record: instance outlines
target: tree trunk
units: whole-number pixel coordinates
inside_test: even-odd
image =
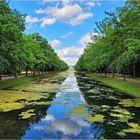
[[[33,76],[35,76],[35,71],[33,71]]]
[[[0,80],[2,80],[2,75],[0,73]]]
[[[44,74],[44,70],[42,70],[42,74]]]
[[[114,72],[114,65],[112,68],[112,77],[114,78],[115,77]]]
[[[136,76],[136,72],[135,65],[135,61],[133,64],[133,75],[134,79]]]
[[[107,77],[107,74],[105,70],[105,77]]]
[[[123,79],[125,82],[126,78],[125,67],[125,66],[123,66]]]
[[[100,72],[100,77],[101,75],[101,68],[99,74]]]
[[[97,69],[96,71],[96,75],[98,75]]]
[[[15,72],[14,77],[17,78],[17,73],[16,74]]]
[[[26,70],[26,77],[28,77],[28,70]]]
[[[105,77],[107,77],[107,73],[106,68],[105,66]]]
[[[45,73],[47,73],[47,68],[45,68]]]

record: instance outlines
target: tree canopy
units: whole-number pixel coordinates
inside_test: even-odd
[[[78,70],[82,71],[105,72],[113,73],[113,77],[114,76],[114,72],[123,73],[125,77],[126,73],[134,76],[139,75],[140,75],[139,70],[140,72],[140,1],[136,0],[132,0],[134,1],[126,1],[125,6],[116,8],[115,12],[105,12],[106,16],[103,20],[96,23],[96,28],[95,30],[99,35],[98,39],[92,43],[88,44],[88,46],[85,50],[83,55],[80,58],[77,63],[75,67]]]
[[[63,61],[59,58],[51,46],[49,45],[47,40],[37,33],[31,34],[32,35],[27,35],[23,33],[25,29],[25,15],[14,9],[14,10],[9,7],[8,3],[4,0],[0,1],[0,78],[2,74],[8,74],[16,76],[19,72],[26,71],[27,76],[29,70],[34,72],[39,71],[43,72],[45,71],[64,70],[68,68],[68,65]]]

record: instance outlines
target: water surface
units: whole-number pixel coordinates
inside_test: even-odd
[[[17,115],[21,110],[21,109],[4,113],[1,111],[0,120],[0,138],[9,138],[32,139],[44,139],[42,138],[51,139],[73,139],[71,138],[80,139],[85,139],[118,138],[140,138],[140,114],[139,116],[140,108],[140,100],[106,86],[83,75],[69,72],[66,78],[63,82],[60,82],[61,86],[60,90],[57,92],[52,94],[48,99],[51,102],[46,105],[41,105],[37,104],[33,107],[35,110],[35,115],[34,115],[27,119],[22,119]]]

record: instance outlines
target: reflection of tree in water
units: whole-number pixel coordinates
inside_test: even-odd
[[[128,129],[128,127],[127,123],[129,122],[133,122],[140,123],[139,116],[139,108],[131,107],[125,107],[119,104],[118,104],[121,100],[126,99],[131,99],[135,98],[128,95],[115,90],[102,84],[88,78],[86,76],[77,74],[76,76],[79,88],[80,88],[81,93],[82,93],[87,104],[87,107],[90,113],[94,116],[97,114],[100,114],[104,116],[104,121],[102,122],[95,122],[91,123],[91,128],[92,126],[91,133],[94,133],[95,138],[102,138],[100,137],[107,138],[140,138],[140,135],[139,135],[135,133],[126,133],[128,134],[124,137],[121,136],[116,133],[119,132],[124,129]],[[127,118],[119,120],[119,118],[118,117],[114,117],[110,115],[114,109],[122,109],[126,110],[132,114],[133,114],[127,121]],[[125,118],[128,115],[124,115]],[[118,114],[119,114],[119,112],[115,113]]]
[[[47,115],[46,113],[51,104],[49,105],[30,105],[25,107],[25,108],[8,112],[0,112],[0,138],[3,139],[20,139],[24,134],[27,129],[29,129],[30,123],[36,123],[38,122]],[[35,115],[27,119],[21,119],[19,116],[20,113],[30,109],[34,109],[34,113]],[[52,101],[56,94],[57,93],[50,93],[50,95],[47,100],[48,101]],[[61,84],[65,79],[66,78],[59,78],[59,84]]]
[[[0,138],[3,139],[3,138],[6,139],[10,138],[11,139],[18,139],[24,134],[25,130],[29,128],[30,123],[35,123],[39,121],[42,117],[46,116],[46,111],[49,107],[51,105],[43,106],[45,105],[40,105],[38,106],[29,106],[23,109],[17,110],[18,111],[13,111],[5,113],[1,113],[0,116]],[[30,117],[32,118],[26,119],[20,119],[18,115],[20,113],[23,111],[25,111],[29,109],[35,109],[35,116]]]

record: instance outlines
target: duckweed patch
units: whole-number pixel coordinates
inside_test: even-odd
[[[37,93],[25,92],[27,93],[23,92],[14,91],[10,91],[6,90],[8,91],[1,91],[0,96],[0,103],[10,102],[23,101],[27,102],[37,100],[44,98],[45,99],[49,97],[49,94],[45,93]]]
[[[138,98],[134,99],[125,99],[118,103],[125,107],[133,107],[131,106],[136,107],[140,107],[140,99]]]
[[[118,98],[114,96],[109,95],[107,98],[113,100],[118,100]]]
[[[28,105],[39,105],[46,104],[44,105],[51,103],[47,101],[49,96],[47,93],[34,93],[28,92],[30,93],[26,92],[27,93],[15,91],[11,91],[5,90],[7,91],[2,90],[4,91],[1,91],[0,96],[0,112],[6,112],[14,110],[21,109]]]
[[[115,123],[110,121],[106,123],[109,125],[113,125],[114,127]]]
[[[24,90],[32,92],[52,92],[50,93],[56,92],[60,89],[61,85],[56,83],[37,83],[39,84],[33,83],[33,84],[21,87],[14,88],[20,90]]]
[[[50,97],[49,93],[55,93],[60,89],[62,80],[66,77],[67,73],[60,73],[56,75],[48,79],[49,78],[43,79],[41,77],[40,81],[36,81],[29,83],[25,83],[21,85],[14,86],[12,89],[13,90],[0,90],[0,112],[8,112],[14,110],[21,109],[28,105],[47,105],[53,103],[50,101],[48,101],[49,96]],[[49,83],[48,80],[53,81],[55,80],[55,82],[53,82]],[[27,92],[22,92],[25,91]]]
[[[92,105],[92,111],[97,111],[101,109],[101,107],[97,105]],[[90,107],[90,106],[89,105],[89,107]]]
[[[24,108],[24,104],[18,103],[0,103],[0,112],[6,112],[10,111]]]
[[[118,121],[123,122],[127,122],[131,119],[133,118],[134,113],[130,113],[128,110],[121,108],[116,108],[115,110],[114,108],[110,114],[111,116],[119,118],[118,119]]]
[[[105,108],[109,109],[111,107],[107,105],[101,105],[102,108]]]
[[[122,137],[126,136],[126,133],[122,131],[116,133],[118,134],[118,135]]]
[[[104,120],[104,116],[100,114],[97,114],[93,117],[88,117],[87,120],[89,122],[103,122]]]
[[[123,122],[128,122],[128,120],[132,119],[132,116],[131,115],[127,115],[122,113],[123,114],[114,113],[110,113],[111,116],[116,117],[119,119],[116,121]]]
[[[66,114],[71,113],[72,117],[81,117],[85,118],[88,122],[103,122],[104,118],[104,116],[99,114],[98,114],[93,117],[92,115],[85,111],[85,110],[84,106],[78,106],[73,109],[66,112]]]
[[[99,94],[101,92],[95,89],[91,89],[87,91],[89,92],[87,93]]]
[[[39,79],[41,80],[37,80],[29,83],[26,83],[12,87],[12,90],[24,91],[31,92],[39,92],[52,93],[56,92],[61,88],[61,84],[63,80],[64,80],[68,73],[67,72],[63,72],[61,73],[49,74],[47,78],[43,77]]]
[[[111,111],[115,112],[126,115],[130,115],[131,113],[125,109],[117,108],[119,109],[114,109]]]
[[[131,127],[127,129],[124,129],[116,134],[118,134],[118,135],[122,136],[126,136],[126,133],[133,133],[140,134],[140,125],[138,123],[134,123],[130,122],[132,123],[128,123],[128,127],[129,126]]]
[[[128,125],[132,128],[122,130],[123,132],[130,133],[135,133],[140,134],[140,125],[137,123],[128,123]]]
[[[84,106],[78,106],[66,112],[66,114],[71,113],[72,117],[85,117],[83,118],[91,117],[91,113],[90,115],[87,111],[86,113]]]
[[[34,109],[30,109],[30,110],[25,111],[18,115],[20,118],[24,119],[28,119],[36,114],[34,114]]]

